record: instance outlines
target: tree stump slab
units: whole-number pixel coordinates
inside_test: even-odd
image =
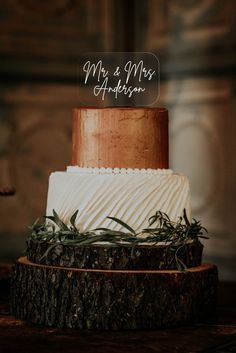
[[[30,239],[27,242],[27,258],[34,263],[55,266],[82,268],[117,270],[121,269],[134,270],[141,270],[178,269],[177,259],[188,268],[199,266],[202,260],[203,245],[198,241],[194,241],[187,243],[179,248],[178,246],[160,245],[139,245],[134,247],[130,246],[113,246],[108,244],[107,246],[93,244],[85,246],[75,245],[65,245],[58,243],[44,242],[40,242],[36,240]]]
[[[217,287],[218,279],[216,266],[204,264],[184,272],[173,270],[110,270],[66,268],[36,264],[31,262],[25,257],[20,257],[13,268],[11,301],[12,313],[19,319],[25,320],[31,323],[62,328],[90,329],[99,330],[150,329],[169,327],[207,320],[214,315],[216,305]]]

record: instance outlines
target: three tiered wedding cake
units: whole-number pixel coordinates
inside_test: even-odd
[[[12,302],[13,311],[17,317],[36,323],[66,327],[97,329],[135,329],[171,326],[206,319],[214,312],[216,296],[217,274],[216,266],[210,265],[201,265],[202,246],[199,240],[203,229],[198,221],[191,222],[190,191],[187,177],[168,169],[168,111],[163,108],[79,108],[74,110],[72,148],[72,166],[67,167],[67,172],[55,172],[50,175],[45,224],[35,224],[27,244],[27,257],[20,258],[16,264],[14,272]]]

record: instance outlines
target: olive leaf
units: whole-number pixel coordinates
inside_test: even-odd
[[[72,224],[73,229],[77,230],[77,228],[75,224],[75,223],[79,210],[76,210],[74,214],[71,216],[70,221],[71,226]]]
[[[70,230],[66,225],[59,217],[55,210],[53,208],[53,216],[45,216],[44,218],[48,219],[52,221],[62,230],[68,230],[68,231]]]
[[[131,233],[136,234],[135,230],[131,228],[131,227],[121,220],[115,217],[107,217],[107,218],[112,220],[116,222],[131,232]]]

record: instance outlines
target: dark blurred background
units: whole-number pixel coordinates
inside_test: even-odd
[[[235,167],[236,133],[235,113],[236,109],[235,89],[236,59],[236,2],[232,0],[77,0],[38,1],[34,0],[1,0],[0,5],[0,186],[12,186],[16,188],[15,196],[0,197],[0,262],[9,262],[22,253],[28,231],[26,227],[45,212],[48,178],[50,171],[61,170],[70,164],[71,138],[71,109],[87,99],[87,89],[79,84],[77,72],[81,55],[88,51],[146,51],[155,53],[159,58],[161,70],[160,98],[157,104],[167,106],[170,114],[170,167],[189,176],[192,193],[193,216],[201,220],[208,229],[211,239],[205,243],[205,259],[215,262],[219,267],[221,280],[236,281],[236,233],[235,229],[236,209]]]

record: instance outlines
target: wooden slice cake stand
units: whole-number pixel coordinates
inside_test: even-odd
[[[26,257],[20,257],[14,268],[12,282],[12,311],[17,318],[37,324],[65,328],[110,330],[133,329],[152,329],[180,325],[207,320],[214,315],[216,304],[217,282],[217,268],[213,265],[205,264],[191,268],[184,272],[176,270],[109,270],[72,268],[37,264],[29,261]]]

